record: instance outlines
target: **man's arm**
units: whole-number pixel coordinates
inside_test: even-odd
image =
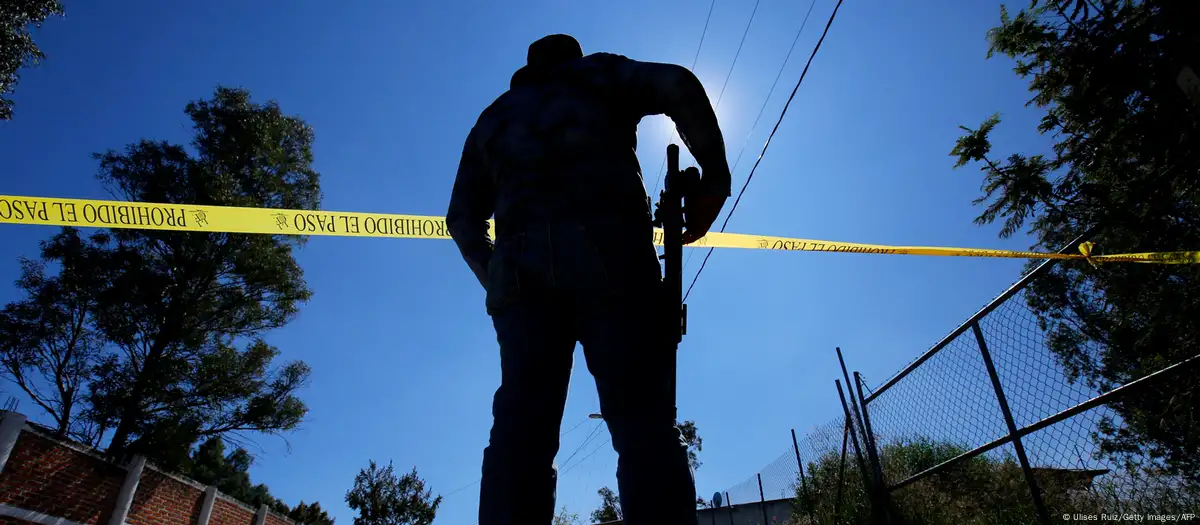
[[[636,61],[619,55],[609,55],[613,61],[627,97],[643,115],[666,114],[675,124],[684,143],[700,165],[702,172],[701,193],[713,197],[727,197],[731,195],[731,176],[726,157],[725,146],[715,113],[702,84],[697,77],[684,67],[671,64]]]
[[[481,284],[486,287],[487,268],[493,251],[493,244],[489,234],[488,220],[494,212],[496,192],[493,182],[485,167],[474,142],[475,135],[473,131],[466,141],[458,169],[446,218],[447,227],[452,238],[457,245],[464,259]]]

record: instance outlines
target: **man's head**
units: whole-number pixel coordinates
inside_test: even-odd
[[[583,53],[579,43],[573,36],[562,34],[554,34],[542,38],[531,44],[528,49],[527,60],[527,66],[533,68],[549,68],[568,61],[582,57]]]
[[[533,83],[553,77],[555,66],[583,57],[581,46],[575,38],[564,34],[555,34],[541,38],[530,45],[528,49],[527,64],[516,71],[510,82],[510,87],[514,88],[520,85]]]

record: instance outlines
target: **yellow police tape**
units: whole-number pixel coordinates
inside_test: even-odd
[[[190,205],[0,195],[0,223],[62,226],[147,229],[195,232],[217,232],[262,234],[449,239],[444,217],[431,216]],[[1043,259],[1085,259],[1093,263],[1118,261],[1150,263],[1200,263],[1200,251],[1092,255],[1093,244],[1084,242],[1078,254],[1066,254],[968,248],[879,245],[743,234],[712,232],[689,247],[876,254]],[[661,245],[663,231],[655,230],[654,242]]]

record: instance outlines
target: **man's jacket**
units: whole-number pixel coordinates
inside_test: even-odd
[[[513,77],[510,89],[484,111],[466,139],[446,219],[450,233],[477,279],[488,289],[488,309],[498,307],[523,289],[546,288],[619,290],[661,277],[652,237],[652,210],[636,154],[638,122],[647,115],[665,114],[673,120],[683,140],[703,170],[702,191],[729,196],[730,180],[724,146],[714,111],[700,81],[687,69],[675,65],[641,62],[614,54],[598,53],[570,61],[550,70],[520,69]],[[496,243],[489,238],[487,220],[495,215]]]

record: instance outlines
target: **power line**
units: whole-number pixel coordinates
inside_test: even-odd
[[[443,495],[443,497],[448,497],[460,492],[480,483],[480,478],[470,483],[455,489]],[[566,431],[560,434],[560,438],[570,433],[591,419],[589,415],[581,420]]]
[[[599,430],[604,426],[598,422],[596,425],[588,436],[580,445],[563,463],[564,465],[568,464],[571,460],[599,434]]]
[[[451,491],[441,496],[444,498],[448,497],[460,492],[480,483],[481,479],[478,479],[468,484]]]
[[[755,16],[761,0],[756,0],[756,3],[748,20],[738,46],[735,52],[735,55],[722,86],[713,109],[719,108],[724,93],[731,77],[734,69]],[[656,193],[664,171],[666,157],[664,152],[663,162],[661,163],[654,190]]]
[[[585,423],[590,419],[590,416],[584,418],[577,423],[568,430],[560,434],[560,438],[570,433]]]
[[[754,133],[777,86],[794,50],[815,6],[816,0],[813,0],[797,32],[781,66],[765,99],[748,134],[741,147],[733,165],[730,170],[732,174],[738,166],[748,144]],[[690,262],[696,251],[691,249],[684,264],[684,270],[685,272]]]
[[[797,32],[786,56],[775,78],[766,98],[757,115],[753,125],[742,146],[731,170],[736,169],[753,133],[760,121],[764,113],[770,99],[780,79],[804,29],[817,0],[813,0]]]
[[[838,0],[832,13],[802,72],[800,77],[783,108],[779,117],[765,143],[736,199],[722,225],[720,232],[724,232],[732,215],[740,201],[757,168],[760,164],[789,107],[802,83],[834,20],[843,0]],[[686,301],[713,252],[713,248],[710,248],[682,300]]]
[[[754,18],[761,1],[757,0],[746,26],[738,46],[732,63],[723,84],[714,108],[719,108],[722,98],[733,72]]]
[[[708,12],[702,33],[694,58],[693,63],[690,70],[694,70],[695,65],[697,64],[699,55],[704,41],[711,18],[712,13],[715,6],[715,0],[710,1],[710,8]]]
[[[607,439],[588,454],[572,465],[564,469],[562,473],[564,475],[586,461],[586,460],[594,455],[611,442],[611,439]]]
[[[698,46],[694,58],[693,63],[689,70],[694,72],[694,68],[698,62],[698,58],[703,44],[715,5],[715,0],[711,0],[710,6]],[[666,156],[664,152],[664,155],[655,184],[654,189],[650,194],[651,196],[657,192],[660,183],[663,170],[665,167]],[[670,141],[674,129],[670,127],[667,130],[667,134],[664,138],[664,142]]]

